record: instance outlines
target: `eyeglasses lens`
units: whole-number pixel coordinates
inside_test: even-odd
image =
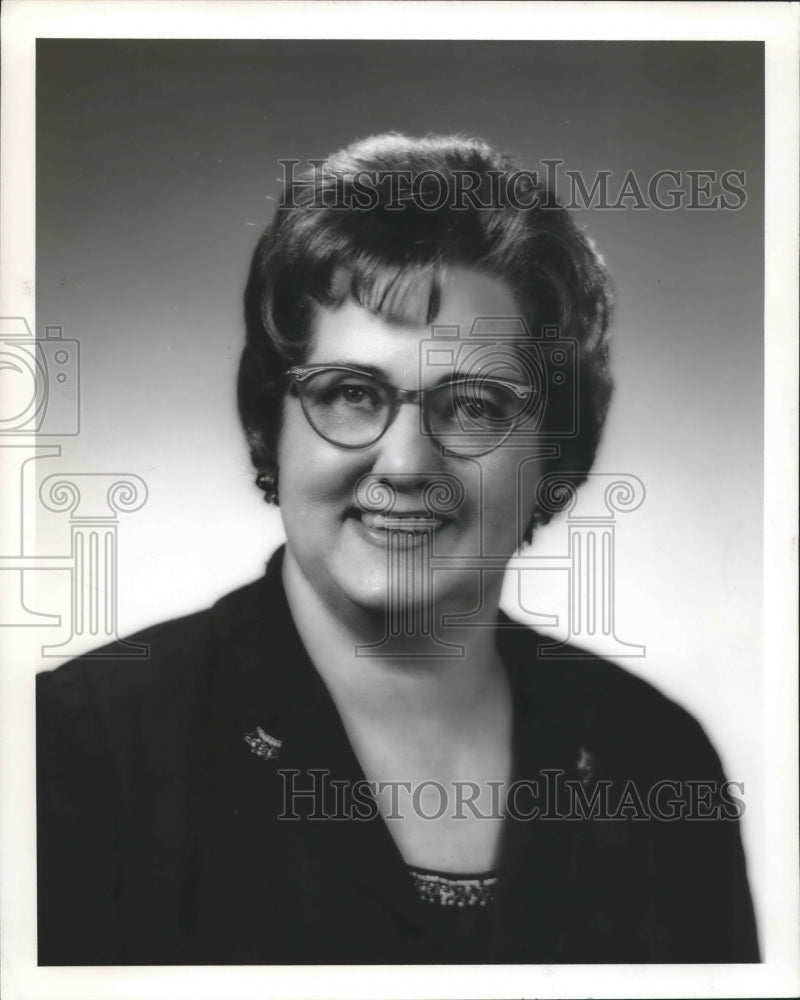
[[[321,371],[310,377],[302,388],[303,405],[308,418],[315,430],[328,440],[344,446],[357,447],[370,444],[382,434],[386,426],[390,409],[388,394],[382,385],[366,376],[340,371]]]
[[[480,379],[470,379],[444,385],[428,398],[428,428],[451,451],[464,454],[481,454],[501,444],[508,435],[524,405],[512,390],[497,382]]]

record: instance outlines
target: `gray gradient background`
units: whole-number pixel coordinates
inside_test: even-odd
[[[613,191],[629,169],[644,181],[659,170],[745,170],[748,204],[738,211],[579,211],[610,267],[617,290],[614,361],[617,389],[596,471],[634,473],[644,481],[648,497],[640,510],[618,520],[617,621],[620,638],[647,645],[647,656],[624,663],[695,712],[718,747],[731,779],[745,782],[745,838],[757,897],[763,884],[762,773],[763,47],[758,43],[560,42],[37,41],[37,328],[59,324],[82,351],[81,435],[62,441],[63,457],[37,462],[38,472],[131,472],[144,477],[151,494],[142,512],[121,517],[119,591],[120,633],[196,609],[258,574],[281,536],[279,515],[260,502],[235,413],[234,380],[242,336],[241,299],[250,253],[280,194],[278,160],[319,158],[358,137],[389,129],[469,132],[517,153],[529,167],[554,156],[588,176],[611,169]],[[563,614],[567,607],[563,574],[542,572],[525,583],[524,607]],[[70,538],[63,515],[37,514],[39,552],[67,553]],[[36,610],[66,610],[68,578],[50,571],[37,575]],[[566,529],[561,519],[536,535],[534,552],[546,555],[566,552]],[[51,628],[47,642],[66,636]]]

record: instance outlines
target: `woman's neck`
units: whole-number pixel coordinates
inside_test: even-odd
[[[447,629],[447,641],[461,646],[462,656],[431,656],[428,637],[411,635],[370,650],[356,648],[382,639],[385,616],[330,605],[311,585],[288,550],[283,565],[284,586],[300,637],[329,691],[363,774],[373,785],[375,801],[403,858],[408,864],[445,871],[490,871],[498,862],[502,830],[502,790],[512,777],[512,701],[508,676],[495,647],[495,628]],[[466,790],[483,820],[457,813],[459,797]],[[497,611],[497,602],[486,599],[482,608]],[[461,594],[460,608],[475,606]],[[456,610],[455,602],[446,609],[436,606],[437,613]],[[423,797],[435,791],[436,802]]]
[[[443,723],[449,715],[454,721],[479,708],[490,692],[505,684],[504,669],[495,645],[495,630],[490,627],[449,627],[439,633],[439,646],[429,632],[388,636],[385,614],[349,605],[344,608],[331,606],[305,576],[288,548],[283,563],[283,580],[289,606],[303,644],[338,705],[352,712],[365,712],[398,720],[407,714],[432,717]],[[483,590],[482,608],[488,622],[497,616],[501,580],[500,576]],[[435,620],[441,620],[442,613],[456,608],[437,606]]]

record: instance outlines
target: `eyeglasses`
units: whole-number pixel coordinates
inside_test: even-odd
[[[292,367],[287,374],[292,380],[291,390],[298,395],[305,415],[312,428],[325,440],[341,448],[352,449],[366,448],[377,442],[390,427],[403,403],[419,403],[422,432],[434,437],[453,454],[476,457],[488,453],[503,443],[523,417],[529,413],[534,389],[510,381],[479,377],[453,379],[423,390],[412,390],[397,388],[384,380],[354,367],[316,365]]]

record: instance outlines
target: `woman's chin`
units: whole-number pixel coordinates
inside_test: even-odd
[[[349,604],[362,611],[383,618],[389,616],[400,618],[404,615],[418,614],[431,601],[410,587],[407,592],[390,586],[385,571],[377,579],[366,573],[359,575],[358,579],[349,578],[336,581],[339,593],[345,597]]]
[[[413,574],[398,574],[391,578],[384,565],[379,568],[362,565],[350,566],[332,574],[333,596],[341,614],[354,614],[371,618],[383,628],[389,627],[398,634],[412,635],[419,630],[429,630],[436,617],[447,608],[452,609],[454,596],[458,598],[458,607],[471,607],[475,599],[475,580],[459,581],[438,579],[432,587],[430,579],[423,584],[413,578]]]

